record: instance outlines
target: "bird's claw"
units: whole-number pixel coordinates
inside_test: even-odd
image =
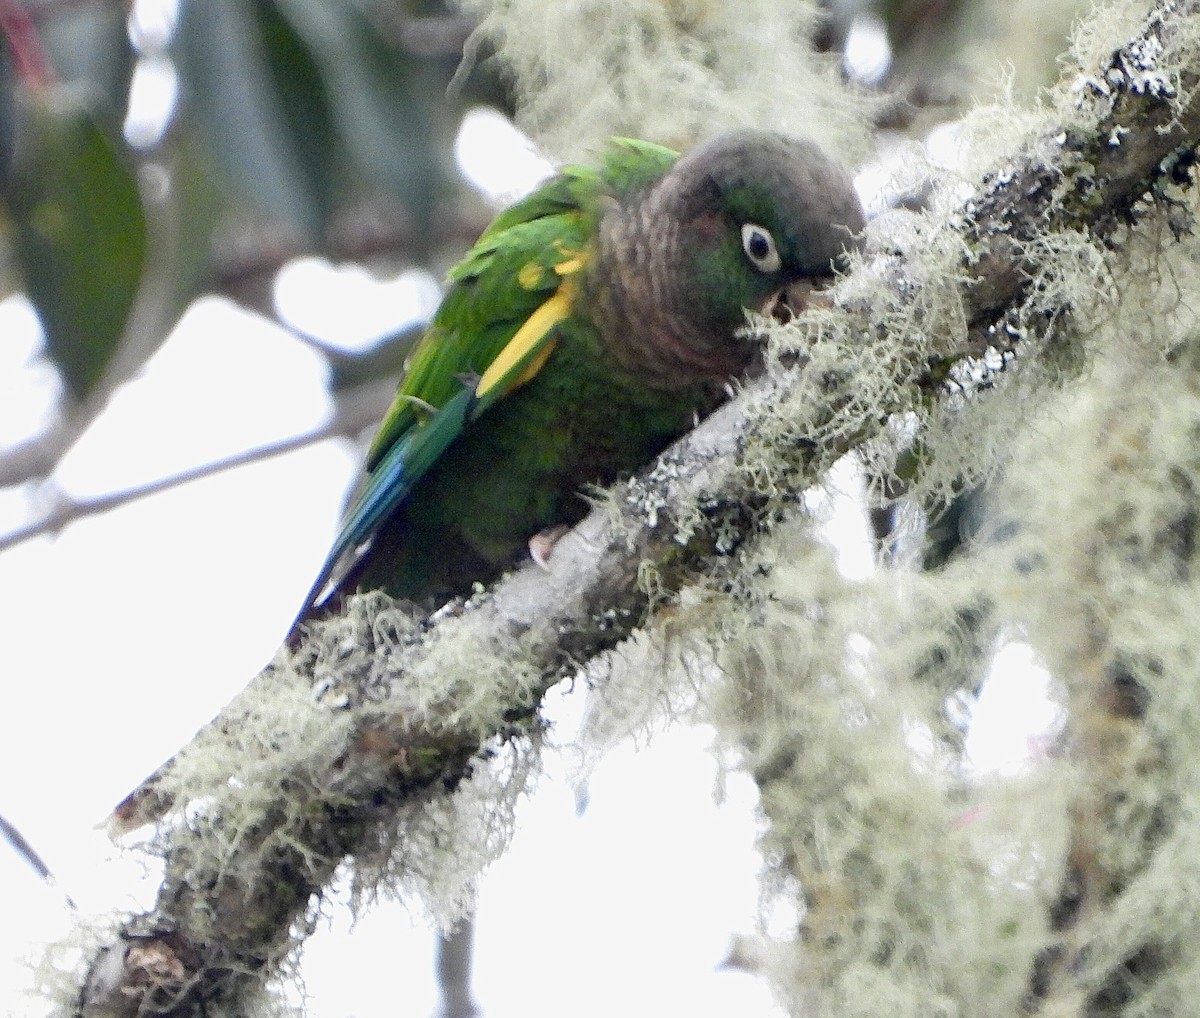
[[[556,544],[570,529],[564,525],[557,525],[543,530],[532,536],[528,542],[530,556],[537,565],[544,570],[549,571],[548,561]]]

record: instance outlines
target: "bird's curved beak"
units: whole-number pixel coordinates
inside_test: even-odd
[[[796,317],[808,307],[824,305],[830,306],[829,299],[820,293],[832,280],[808,277],[793,280],[771,294],[759,309],[762,314],[783,323],[787,322]]]

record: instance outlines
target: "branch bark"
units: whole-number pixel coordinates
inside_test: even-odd
[[[281,655],[200,738],[209,748],[225,745],[227,777],[209,786],[211,795],[186,804],[169,768],[132,803],[126,820],[177,819],[161,836],[167,873],[154,911],[133,920],[94,960],[78,1006],[82,1015],[235,1013],[289,948],[291,930],[341,862],[386,844],[402,812],[458,788],[478,760],[501,742],[537,734],[539,697],[559,677],[612,648],[686,584],[721,572],[722,557],[764,525],[768,497],[744,451],[762,427],[764,408],[804,404],[808,435],[779,452],[800,491],[837,456],[883,431],[889,414],[944,398],[953,366],[996,346],[1017,346],[1003,326],[1039,296],[1034,243],[1051,231],[1075,231],[1108,240],[1172,179],[1179,183],[1200,135],[1200,56],[1193,41],[1200,0],[1156,5],[1138,36],[1076,83],[1074,121],[1053,126],[1014,151],[1007,165],[981,182],[955,223],[941,226],[962,251],[959,276],[939,283],[955,292],[963,325],[949,349],[944,336],[936,354],[900,350],[883,327],[889,318],[856,300],[853,277],[831,295],[834,307],[815,312],[895,360],[892,406],[855,403],[855,379],[828,368],[774,366],[597,510],[556,546],[547,571],[524,567],[464,605],[422,620],[379,609],[379,598],[352,600],[346,616],[316,623],[298,648]],[[298,726],[328,717],[329,737],[272,771],[245,755],[245,726],[271,696],[288,697]],[[875,255],[860,271],[888,282],[893,309],[920,306],[914,255]],[[324,674],[340,675],[338,710],[331,712]],[[237,849],[228,854],[221,832],[236,816]],[[249,795],[266,780],[278,793]],[[1069,317],[1073,309],[1061,306],[1051,318]]]

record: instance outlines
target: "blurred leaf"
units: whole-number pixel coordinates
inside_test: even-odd
[[[38,36],[59,79],[65,83],[76,84],[92,98],[92,111],[110,136],[117,137],[121,132],[128,103],[129,87],[136,57],[128,36],[125,5],[109,3],[104,0],[61,4],[51,13],[38,21]]]
[[[173,131],[166,144],[157,149],[155,161],[146,167],[147,183],[142,192],[147,223],[147,256],[136,310],[125,331],[119,351],[108,371],[113,382],[130,377],[161,346],[183,313],[211,279],[213,237],[224,202],[203,155],[196,155],[195,139],[186,132]]]
[[[146,254],[146,223],[135,173],[114,141],[102,130],[91,103],[77,89],[57,86],[29,93],[19,128],[17,160],[4,192],[15,227],[16,254],[26,280],[27,292],[42,321],[47,355],[55,363],[73,397],[82,400],[92,392],[116,352],[139,287]]]
[[[319,0],[280,0],[280,8],[307,40],[323,72],[345,152],[360,175],[402,202],[412,224],[415,243],[420,244],[433,230],[436,205],[458,179],[450,152],[461,117],[461,104],[450,100],[445,93],[458,59],[412,57],[389,44],[357,5]]]
[[[307,42],[282,14],[277,4],[266,0],[256,0],[251,5],[263,43],[267,70],[271,76],[295,159],[308,182],[310,193],[318,205],[323,226],[335,204],[336,164],[338,156],[330,98],[318,63]]]
[[[7,186],[12,167],[16,121],[15,73],[13,56],[8,39],[0,36],[0,185]]]
[[[168,253],[170,280],[166,300],[170,304],[172,320],[178,317],[211,281],[212,244],[223,206],[222,194],[212,174],[207,155],[192,132],[175,131],[159,155],[164,158],[170,181],[168,192],[161,211],[162,229],[154,231],[154,237]],[[148,273],[160,267],[156,264],[148,267]]]
[[[199,122],[227,178],[251,205],[270,218],[283,221],[311,243],[320,237],[334,204],[335,172],[335,145],[328,97],[318,67],[305,43],[269,0],[184,0],[173,50],[180,73],[183,99]]]

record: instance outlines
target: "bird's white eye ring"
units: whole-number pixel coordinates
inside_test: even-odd
[[[741,226],[742,247],[747,257],[755,269],[764,273],[776,272],[781,266],[782,262],[771,232],[764,227],[754,223],[747,222]]]

